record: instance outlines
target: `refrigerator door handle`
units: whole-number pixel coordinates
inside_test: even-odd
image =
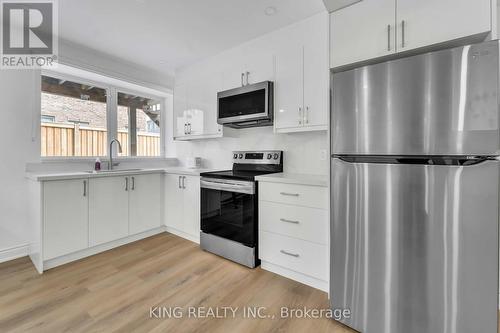
[[[471,166],[480,164],[489,161],[500,161],[500,156],[415,156],[409,155],[405,156],[399,155],[355,155],[333,154],[331,158],[337,158],[345,162],[354,163],[365,163],[388,164],[405,164],[443,166]]]

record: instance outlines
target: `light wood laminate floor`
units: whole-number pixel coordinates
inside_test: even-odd
[[[327,294],[315,289],[258,268],[252,270],[200,250],[198,245],[170,234],[165,233],[46,271],[42,276],[37,273],[27,257],[0,264],[0,332],[216,332],[314,332],[349,333],[353,331],[329,319],[280,319],[280,307],[328,309]],[[185,316],[180,319],[150,318],[150,308],[155,306],[166,307],[181,307],[185,312],[190,307],[201,309],[212,307],[238,307],[236,317],[195,319]],[[262,319],[243,318],[242,308],[247,306],[264,307],[267,315],[275,315],[275,319],[270,318]]]

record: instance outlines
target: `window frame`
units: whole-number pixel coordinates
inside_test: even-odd
[[[41,69],[40,81],[42,76],[47,76],[62,80],[66,80],[93,86],[106,90],[107,97],[106,102],[107,149],[106,150],[106,156],[41,156],[41,147],[38,147],[40,158],[42,162],[49,162],[74,161],[78,162],[87,161],[93,161],[98,157],[105,161],[110,160],[109,143],[118,137],[117,110],[118,92],[137,95],[147,98],[158,100],[161,108],[160,113],[160,156],[118,156],[117,149],[114,149],[113,155],[113,159],[117,161],[122,161],[131,160],[135,161],[142,160],[160,160],[166,158],[166,137],[167,133],[166,128],[167,124],[166,103],[166,99],[173,94],[164,92],[137,84],[95,73],[82,69],[59,65],[61,70],[49,69]],[[41,120],[39,116],[36,126],[39,128],[38,135],[41,140]],[[39,112],[41,115],[41,97],[42,91],[40,86]],[[81,75],[71,73],[79,71]]]

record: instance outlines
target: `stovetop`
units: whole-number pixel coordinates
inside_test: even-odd
[[[211,172],[207,172],[199,174],[203,177],[226,179],[230,179],[251,181],[255,181],[255,177],[260,175],[283,172],[283,152],[275,150],[265,150],[263,151],[233,151],[233,166],[232,170],[226,170]]]

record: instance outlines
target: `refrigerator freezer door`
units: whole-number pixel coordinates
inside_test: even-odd
[[[499,66],[498,61],[498,41],[483,43],[419,55],[332,74],[332,152],[336,154],[402,155],[495,155],[499,152],[498,85]]]
[[[331,254],[332,258],[330,292],[332,308],[349,308],[352,313],[351,318],[340,321],[361,332],[378,333],[418,333],[427,332],[444,333],[497,332],[498,264],[498,181],[499,165],[497,161],[486,161],[472,166],[440,166],[430,165],[350,163],[337,159],[332,159],[332,201]]]

